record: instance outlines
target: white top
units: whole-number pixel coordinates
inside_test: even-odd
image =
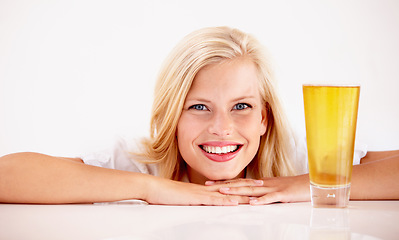
[[[134,142],[128,142],[122,139],[118,139],[113,148],[109,150],[79,156],[85,164],[101,167],[126,171],[137,172],[159,176],[157,166],[156,164],[148,164],[142,163],[133,158],[132,152],[137,148],[137,144]],[[292,159],[295,170],[299,174],[303,174],[308,173],[308,164],[307,157],[306,140],[301,140],[299,141],[292,141],[293,150]],[[367,151],[367,145],[356,143],[353,164],[355,165],[360,163],[360,159],[366,155]]]

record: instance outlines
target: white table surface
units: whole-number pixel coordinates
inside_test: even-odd
[[[391,239],[399,239],[399,201],[351,201],[349,207],[345,209],[313,208],[309,202],[303,203],[276,204],[261,206],[254,206],[244,205],[232,207],[192,206],[170,206],[148,205],[138,202],[118,204],[40,205],[8,204],[0,204],[0,239],[93,239],[116,240],[139,239],[219,239],[227,239],[231,240],[240,239],[350,239],[354,240]]]

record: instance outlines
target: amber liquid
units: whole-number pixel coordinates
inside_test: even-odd
[[[360,87],[358,86],[323,86],[303,85],[303,91],[305,114],[306,130],[310,180],[313,185],[324,187],[341,187],[350,185],[353,160],[355,138]]]

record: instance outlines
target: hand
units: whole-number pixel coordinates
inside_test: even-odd
[[[233,196],[245,196],[249,198],[249,204],[254,205],[260,205],[278,202],[295,202],[310,201],[310,197],[309,178],[307,174],[303,175],[288,177],[281,177],[265,178],[261,180],[247,179],[241,179],[217,182],[210,181],[206,182],[206,186],[211,186],[218,187],[220,193]]]
[[[151,204],[174,205],[221,205],[232,206],[245,203],[249,203],[249,197],[237,195],[227,195],[219,192],[219,187],[215,186],[205,186],[201,185],[170,180],[151,176],[148,187],[148,194],[146,195],[144,200]]]

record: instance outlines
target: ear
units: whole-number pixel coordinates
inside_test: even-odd
[[[262,136],[266,133],[267,127],[268,118],[268,114],[270,110],[269,110],[270,108],[268,103],[265,104],[267,105],[263,108],[262,109],[261,114],[262,116],[260,130],[260,136]]]

